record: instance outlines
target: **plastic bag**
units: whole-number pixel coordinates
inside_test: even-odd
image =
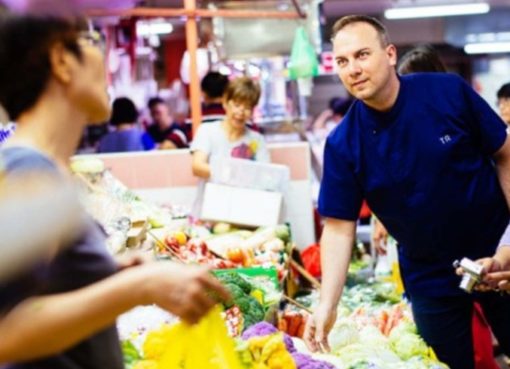
[[[242,369],[235,347],[234,340],[228,336],[226,326],[220,314],[222,308],[216,307],[197,324],[192,326],[182,322],[171,326],[165,325],[159,330],[149,334],[143,346],[145,360],[138,363],[134,368],[139,369],[143,368],[158,369],[197,369],[201,368],[216,369]]]
[[[307,33],[303,27],[298,27],[296,31],[291,52],[289,64],[289,75],[290,79],[297,80],[295,79],[317,76],[319,73],[319,66],[317,57],[314,49],[309,40]]]
[[[317,243],[309,246],[301,252],[301,258],[306,270],[312,275],[317,278],[321,278],[321,272],[320,249],[320,245]]]

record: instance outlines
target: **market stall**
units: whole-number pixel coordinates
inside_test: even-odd
[[[357,251],[351,265],[348,282],[350,287],[345,290],[338,312],[338,319],[330,335],[331,353],[319,354],[308,351],[302,339],[307,319],[318,302],[318,292],[316,288],[297,289],[288,287],[289,280],[294,278],[296,262],[291,255],[296,243],[290,226],[285,224],[254,229],[243,229],[228,223],[191,222],[174,208],[149,204],[125,186],[107,170],[97,158],[75,161],[73,167],[79,180],[84,186],[86,203],[90,205],[89,211],[110,231],[110,252],[117,253],[133,248],[153,254],[157,259],[170,259],[179,263],[208,265],[231,294],[231,301],[221,301],[217,308],[197,326],[189,327],[179,322],[177,318],[155,306],[142,306],[122,315],[118,322],[127,367],[135,369],[150,368],[171,369],[200,367],[204,366],[233,369],[242,368],[283,368],[287,369],[324,368],[354,369],[359,368],[392,368],[441,369],[447,367],[437,361],[432,351],[417,334],[410,309],[402,294],[397,275],[382,275],[375,279],[369,264]],[[321,283],[305,272],[306,277],[317,288]]]

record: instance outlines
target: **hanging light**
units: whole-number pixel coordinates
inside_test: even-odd
[[[476,3],[456,4],[445,5],[425,6],[403,7],[392,8],[385,10],[384,15],[386,19],[402,19],[417,18],[438,17],[453,16],[488,13],[490,9],[489,3],[481,2]]]
[[[155,35],[170,34],[173,30],[173,25],[169,21],[162,19],[156,19],[158,20],[142,21],[138,21],[136,25],[136,31],[138,36],[145,37]]]
[[[487,42],[485,43],[473,43],[465,45],[464,50],[467,54],[477,54],[500,53],[510,53],[510,42]]]

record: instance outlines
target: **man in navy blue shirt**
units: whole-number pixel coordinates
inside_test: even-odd
[[[319,200],[319,211],[326,219],[321,244],[323,278],[320,303],[306,328],[305,339],[312,350],[328,349],[327,336],[336,318],[336,311],[342,291],[356,232],[356,222],[362,200],[366,199],[370,207],[399,243],[400,266],[406,289],[411,299],[414,317],[420,333],[441,359],[453,369],[470,369],[474,367],[471,328],[473,300],[480,303],[505,353],[510,353],[510,296],[501,296],[493,292],[479,295],[468,295],[458,288],[459,279],[452,267],[452,261],[465,256],[474,260],[491,255],[500,269],[510,260],[510,246],[500,246],[500,238],[509,224],[510,174],[510,142],[507,138],[504,124],[492,110],[469,86],[456,76],[442,73],[420,74],[399,77],[395,70],[397,57],[395,46],[390,43],[385,28],[375,19],[364,16],[347,16],[336,22],[333,31],[333,51],[340,79],[350,94],[358,99],[338,126],[327,139],[324,156],[324,171]]]

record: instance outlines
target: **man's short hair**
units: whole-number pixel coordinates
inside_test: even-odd
[[[342,30],[346,27],[353,24],[358,23],[365,23],[371,25],[377,32],[382,46],[385,47],[389,45],[390,41],[388,33],[386,28],[380,21],[375,18],[369,16],[363,15],[349,15],[343,17],[336,21],[333,27],[332,32],[332,39],[334,39],[338,32]]]
[[[506,98],[510,98],[510,83],[505,83],[507,84],[502,85],[497,92],[497,98],[500,99]]]
[[[225,101],[230,101],[241,102],[247,104],[252,107],[252,108],[256,106],[259,100],[261,92],[260,86],[258,83],[247,77],[240,77],[235,79],[229,83],[225,92],[224,97]]]
[[[223,95],[229,82],[228,77],[218,72],[208,72],[204,77],[201,82],[201,89],[208,97],[212,99],[221,98]]]
[[[78,42],[79,32],[86,29],[86,23],[83,19],[75,18],[60,18],[52,16],[18,15],[2,12],[0,18],[0,103],[5,109],[11,120],[16,120],[21,114],[34,106],[46,88],[52,72],[49,54],[51,49],[55,44],[60,43],[80,60],[82,55]]]
[[[148,107],[151,111],[156,105],[162,104],[165,104],[165,102],[162,98],[158,97],[152,97],[154,98],[150,98],[148,102]]]

